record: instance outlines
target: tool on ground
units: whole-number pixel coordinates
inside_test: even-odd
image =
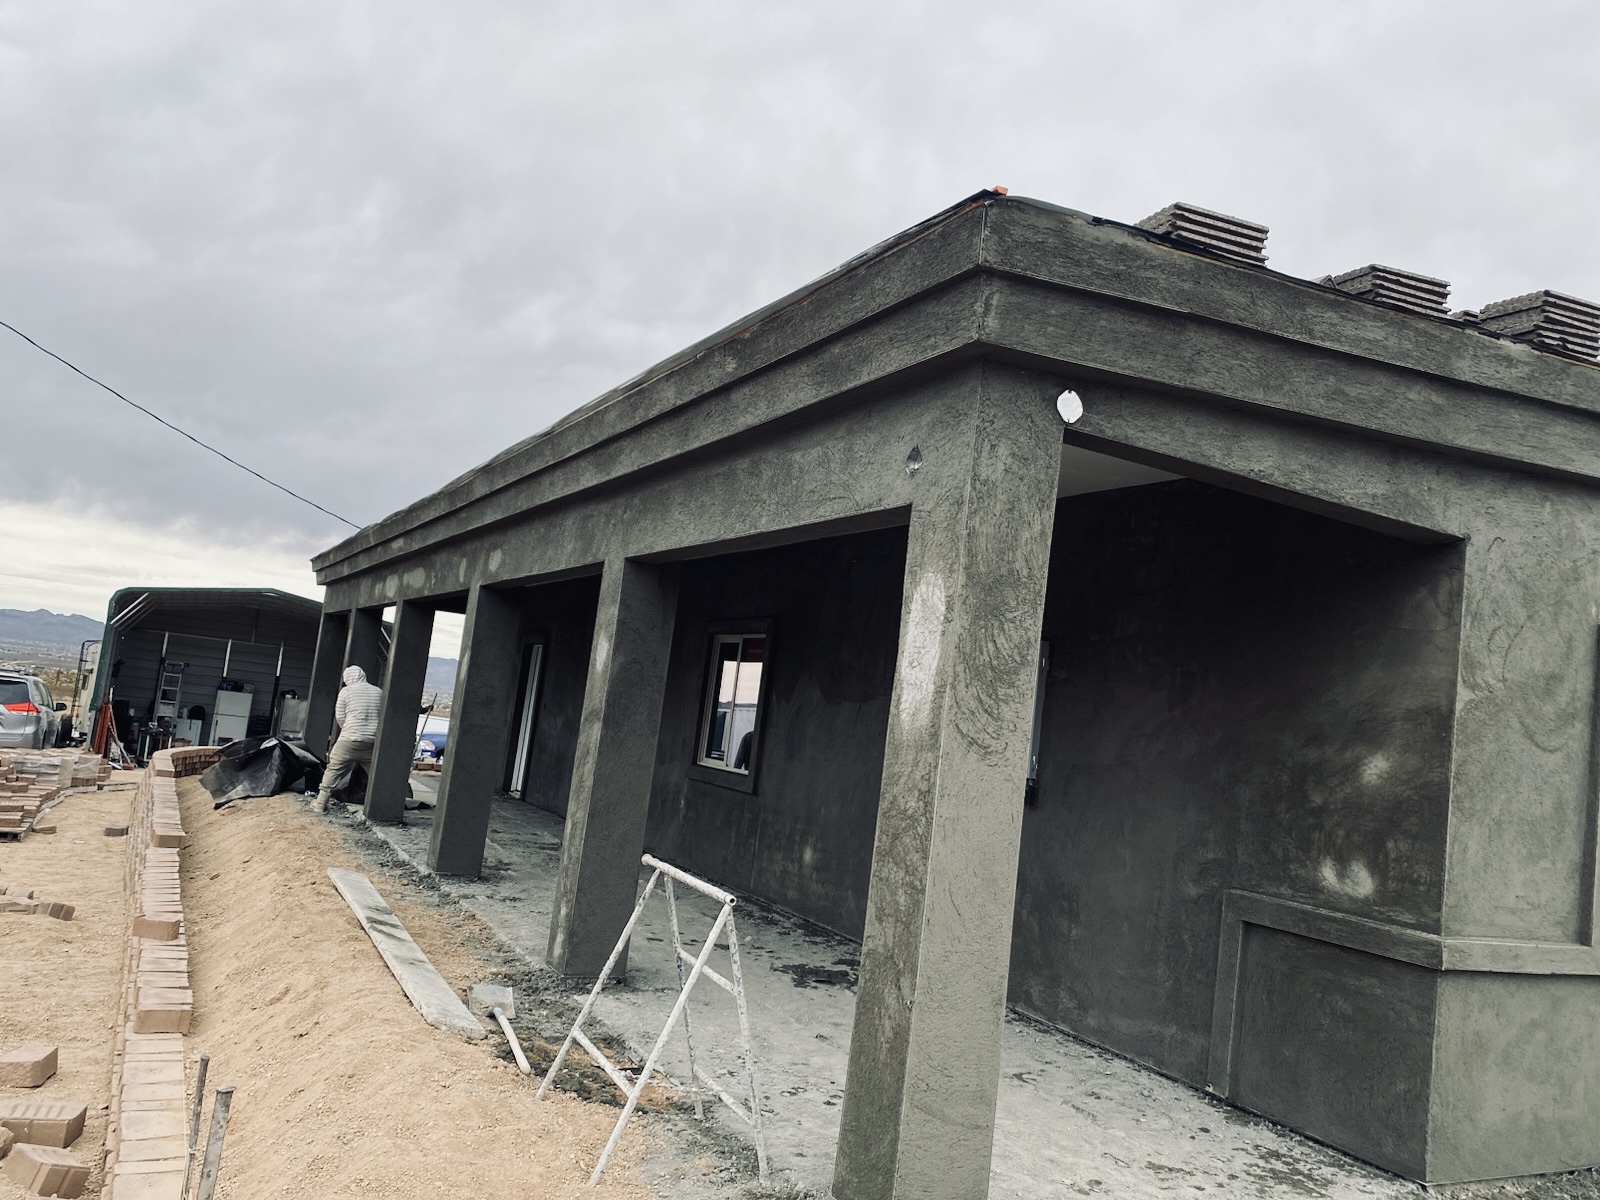
[[[674,1028],[682,1019],[691,1075],[691,1090],[697,1115],[703,1118],[698,1079],[753,1130],[761,1183],[769,1177],[761,1111],[733,913],[737,900],[732,894],[646,853],[640,862],[654,869],[635,908],[561,1048],[541,1083],[536,1099],[543,1099],[576,1041],[626,1096],[626,1104],[588,1182],[597,1185],[652,1074]],[[635,1082],[629,1080],[582,1030],[633,932],[658,882],[664,880],[681,991]],[[737,1006],[749,1105],[731,1096],[709,1072],[695,1062],[687,1011],[690,992],[703,975],[733,996]],[[681,883],[722,904],[697,958],[683,948],[673,882]],[[730,980],[706,964],[724,933],[731,965]],[[685,978],[683,967],[687,962],[691,969]]]
[[[189,1194],[189,1186],[194,1164],[202,1106],[205,1091],[209,1060],[209,1054],[201,1054],[197,1066],[193,1103],[188,1127],[185,1172],[181,1196],[186,1198]]]
[[[216,1088],[212,1106],[212,1119],[197,1189],[196,1200],[212,1200],[217,1181],[225,1133],[228,1122],[234,1088],[226,1085]]]
[[[515,1007],[512,989],[507,986],[482,983],[475,983],[469,988],[468,995],[469,1006],[475,1014],[491,1016],[498,1022],[507,1039],[519,1070],[524,1075],[531,1075],[532,1070],[509,1019],[515,1018]]]

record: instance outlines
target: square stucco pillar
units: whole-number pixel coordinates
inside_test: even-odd
[[[1039,380],[987,368],[975,406],[970,460],[924,481],[931,490],[912,505],[895,682],[889,719],[859,983],[833,1189],[840,1200],[972,1200],[988,1193],[1020,834],[1061,440],[1050,393]]]
[[[309,691],[304,741],[307,748],[321,759],[327,755],[332,732],[333,714],[349,637],[350,615],[349,611],[324,611],[321,616]]]
[[[435,612],[430,606],[414,601],[401,601],[396,607],[391,649],[382,685],[384,693],[364,814],[371,820],[397,823],[403,819],[407,785],[417,743],[417,719],[425,680]]]
[[[519,605],[509,594],[475,584],[469,595],[452,707],[444,766],[440,779],[429,857],[429,865],[437,874],[476,877],[481,869],[494,791],[500,785],[518,676]]]
[[[588,979],[598,976],[635,906],[664,692],[677,606],[677,570],[620,559],[606,562],[599,595],[591,656],[569,797],[560,874],[548,941],[547,962],[555,971]]]

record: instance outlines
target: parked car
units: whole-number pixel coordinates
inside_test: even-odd
[[[438,730],[419,733],[417,750],[415,757],[417,761],[442,761],[444,757],[448,730]]]
[[[39,677],[14,671],[0,671],[0,748],[52,749],[57,747],[62,730],[60,714],[68,709],[64,703],[55,702],[46,684]]]

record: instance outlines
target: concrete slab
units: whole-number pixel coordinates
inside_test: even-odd
[[[1422,1189],[1040,1023],[1012,1014],[1005,1028],[990,1195],[995,1200],[1056,1200],[1064,1194],[1151,1198],[1202,1192],[1243,1200],[1270,1200],[1287,1195],[1336,1200],[1419,1196]],[[821,1197],[829,1194],[854,1008],[858,945],[743,899],[736,913],[770,1156],[778,1176]],[[440,879],[440,890],[488,922],[500,937],[530,961],[542,964],[559,869],[562,820],[530,805],[508,800],[494,804],[482,876],[476,880]],[[626,983],[607,987],[596,1009],[598,1017],[642,1055],[658,1033],[678,988],[665,903],[652,900],[635,936]],[[737,1016],[727,995],[710,985],[695,992],[690,1011],[698,1057],[737,1095]],[[422,810],[407,814],[406,826],[373,826],[369,830],[419,869],[425,868],[432,815]],[[697,946],[714,917],[716,905],[697,896],[679,896],[686,946]],[[680,1038],[669,1046],[665,1070],[678,1080],[688,1077]],[[748,1139],[748,1129],[724,1113],[728,1128]],[[432,781],[414,774],[412,787],[427,791]],[[717,950],[711,961],[721,969],[726,953]]]
[[[472,1040],[486,1038],[486,1031],[431,963],[369,880],[357,872],[332,867],[328,873],[336,888],[348,903],[414,1006],[429,1024]]]

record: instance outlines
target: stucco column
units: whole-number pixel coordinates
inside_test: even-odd
[[[344,666],[360,666],[370,681],[375,683],[381,680],[379,669],[383,609],[354,609],[350,615],[349,634],[344,657]]]
[[[414,601],[401,601],[396,608],[390,653],[382,685],[384,695],[364,813],[370,820],[396,822],[403,820],[407,783],[417,744],[417,720],[426,674],[434,617],[433,607]]]
[[[970,461],[950,467],[927,463],[929,493],[913,502],[898,655],[887,739],[856,1009],[833,1190],[843,1200],[973,1200],[987,1195],[1032,710],[1060,453],[1060,421],[1039,381],[989,368],[975,399]]]
[[[325,758],[329,750],[334,710],[349,637],[349,611],[324,611],[321,616],[309,691],[304,741],[307,749],[320,758]]]
[[[569,796],[560,876],[550,929],[547,961],[556,972],[591,978],[600,973],[635,904],[664,691],[677,605],[677,571],[619,559],[606,562],[599,596],[589,670]]]
[[[477,876],[481,869],[494,792],[501,782],[519,668],[520,609],[511,594],[474,584],[470,591],[458,665],[444,765],[440,779],[429,857],[430,867],[440,875]]]

